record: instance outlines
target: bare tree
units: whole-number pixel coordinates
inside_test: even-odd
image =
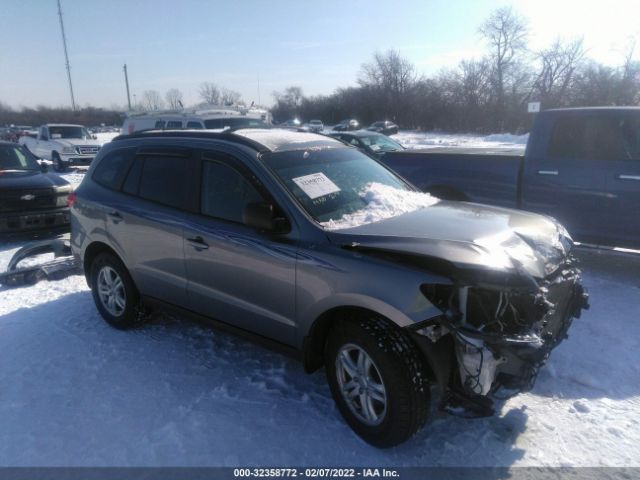
[[[236,104],[240,101],[241,97],[240,93],[223,87],[220,91],[220,97],[222,105],[232,105]]]
[[[183,96],[182,92],[179,89],[173,88],[166,92],[165,97],[167,103],[171,109],[178,109],[182,108],[182,104]]]
[[[141,103],[144,110],[150,111],[162,109],[164,105],[161,95],[158,91],[154,90],[147,90],[143,92],[142,97]]]
[[[220,91],[216,84],[212,82],[204,82],[200,85],[199,94],[200,98],[206,103],[215,105],[220,103]]]
[[[489,45],[493,88],[497,113],[499,122],[504,122],[505,106],[505,96],[507,85],[512,79],[511,72],[515,70],[518,63],[525,54],[528,31],[526,21],[509,7],[502,7],[492,12],[480,28],[479,31]]]
[[[376,53],[372,62],[363,64],[358,81],[361,86],[378,88],[394,94],[403,93],[407,91],[414,85],[416,78],[415,69],[411,62],[400,55],[400,53],[394,50],[390,50],[385,53]]]
[[[577,39],[567,43],[563,43],[558,39],[548,48],[537,52],[536,56],[540,63],[540,69],[532,85],[532,93],[538,96],[545,106],[559,106],[568,100],[567,93],[571,86],[576,74],[576,69],[580,66],[585,54],[582,39]]]

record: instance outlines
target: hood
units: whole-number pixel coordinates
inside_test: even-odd
[[[69,146],[73,147],[78,146],[95,146],[100,147],[100,141],[89,138],[87,139],[65,138],[53,139],[62,146]]]
[[[49,173],[44,173],[40,171],[28,171],[24,172],[6,173],[0,175],[0,191],[7,189],[39,189],[52,188],[67,185],[69,185],[69,182],[55,174]]]
[[[446,262],[461,270],[480,269],[524,275],[529,277],[542,278],[553,272],[566,258],[572,244],[571,239],[565,229],[554,220],[541,215],[502,208],[463,202],[440,201],[435,205],[391,218],[353,228],[327,232],[331,242],[351,248],[401,257],[423,257]]]

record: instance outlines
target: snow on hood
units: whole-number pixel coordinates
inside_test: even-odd
[[[398,189],[390,186],[374,182],[365,186],[360,195],[367,204],[365,208],[352,213],[343,215],[342,218],[321,223],[325,229],[334,230],[351,228],[375,222],[431,206],[437,203],[439,199],[426,193]]]

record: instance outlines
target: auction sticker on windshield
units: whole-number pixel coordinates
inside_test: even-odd
[[[304,192],[310,199],[315,199],[332,193],[339,192],[340,188],[325,175],[322,172],[312,174],[294,178],[292,179]]]

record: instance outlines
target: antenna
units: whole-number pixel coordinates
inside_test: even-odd
[[[67,45],[64,27],[60,0],[57,0],[59,18],[63,43],[66,65],[68,79],[70,91],[73,112],[76,108],[71,76],[70,67],[68,56]]]

